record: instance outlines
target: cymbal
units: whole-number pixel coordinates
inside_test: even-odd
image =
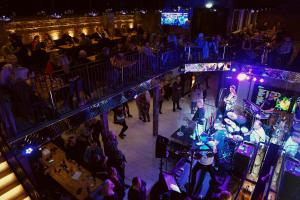
[[[241,132],[244,134],[249,132],[249,129],[246,127],[241,127]]]
[[[229,125],[234,124],[234,122],[228,118],[226,118],[224,119],[225,123]]]
[[[236,120],[238,117],[238,115],[236,113],[232,112],[228,112],[227,114],[228,118],[232,120]]]

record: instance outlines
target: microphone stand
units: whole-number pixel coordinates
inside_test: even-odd
[[[191,196],[193,192],[193,187],[191,185],[192,171],[194,159],[194,155],[195,151],[194,149],[191,149],[191,161],[189,171],[188,185],[188,189],[187,194]]]

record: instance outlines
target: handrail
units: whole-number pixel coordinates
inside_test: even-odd
[[[40,198],[40,196],[34,185],[32,183],[32,179],[31,181],[30,176],[27,175],[22,165],[19,161],[15,156],[6,141],[5,138],[4,139],[1,133],[0,135],[0,150],[4,157],[8,163],[13,172],[15,173],[18,180],[22,185],[26,192],[32,200],[39,200]],[[0,132],[2,132],[1,130],[0,128]]]

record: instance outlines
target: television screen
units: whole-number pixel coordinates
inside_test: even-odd
[[[289,110],[292,100],[292,98],[286,96],[282,96],[278,98],[276,104],[275,108],[278,110],[287,111]]]
[[[292,96],[286,95],[283,93],[275,91],[272,89],[268,89],[262,86],[258,86],[257,96],[256,97],[255,104],[260,106],[265,100],[269,95],[269,93],[272,93],[274,95],[276,102],[276,104],[275,109],[278,110],[286,111],[290,111],[290,108],[293,103],[293,99]]]
[[[161,13],[161,24],[163,25],[180,26],[184,26],[188,20],[188,13],[184,13],[168,12],[165,12]]]

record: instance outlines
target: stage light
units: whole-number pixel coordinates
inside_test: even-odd
[[[248,76],[247,75],[246,80],[250,80],[250,77]]]
[[[259,81],[261,83],[265,82],[263,81],[265,80],[261,78]]]
[[[236,72],[236,68],[232,68],[232,72]]]
[[[211,2],[207,2],[205,5],[205,7],[209,9],[213,7],[213,3]]]
[[[257,82],[257,78],[255,76],[252,80],[255,82],[256,80]]]
[[[245,73],[242,73],[238,74],[237,78],[239,81],[243,81],[247,79],[247,75]]]
[[[32,153],[33,149],[30,147],[25,150],[25,154],[29,155],[30,154]]]

